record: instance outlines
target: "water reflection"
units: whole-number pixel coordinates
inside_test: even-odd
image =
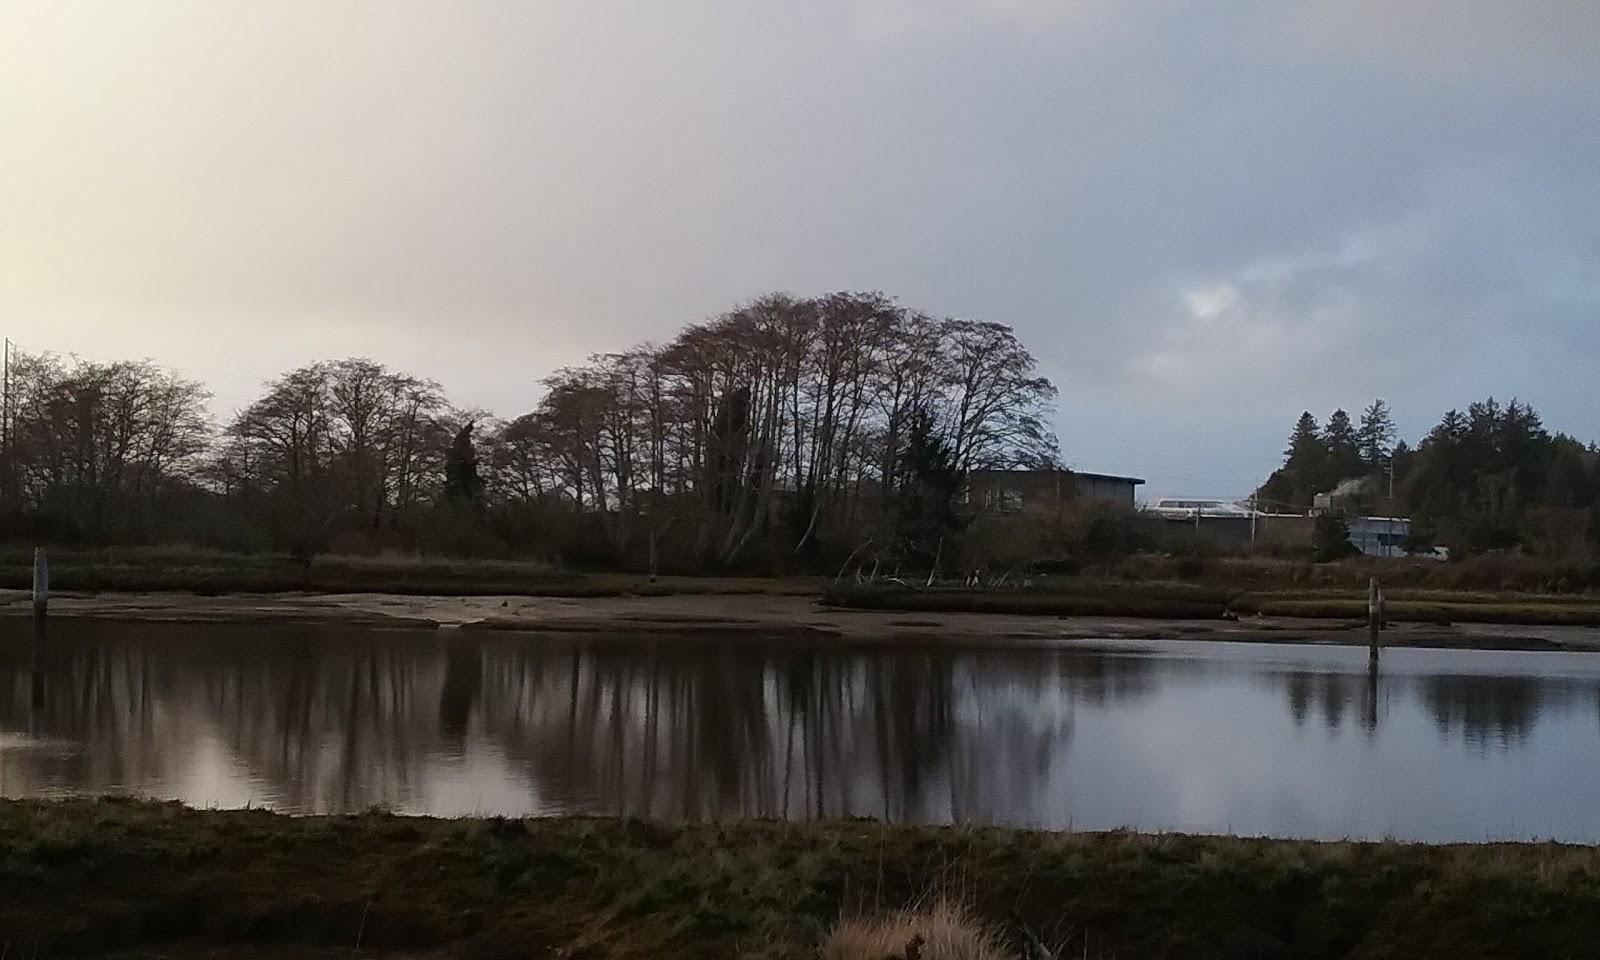
[[[869,815],[897,821],[990,821],[1097,828],[1119,826],[1331,836],[1393,834],[1434,840],[1534,834],[1600,840],[1587,800],[1600,790],[1592,759],[1600,742],[1600,662],[1573,655],[1387,651],[1381,671],[1368,669],[1364,650],[1157,643],[1026,651],[824,647],[745,640],[715,641],[522,638],[443,632],[336,632],[308,627],[117,626],[58,622],[43,643],[18,623],[0,632],[0,793],[133,792],[222,805],[256,803],[296,812],[355,810],[382,803],[398,810],[447,814],[595,811],[674,817]]]
[[[1422,680],[1422,694],[1441,733],[1447,735],[1459,734],[1474,743],[1502,743],[1527,741],[1546,692],[1538,679],[1530,677],[1498,677],[1445,675]]]
[[[1297,727],[1317,718],[1331,730],[1338,730],[1351,716],[1358,716],[1361,728],[1369,734],[1376,733],[1379,721],[1379,681],[1381,674],[1378,662],[1369,660],[1362,675],[1300,669],[1287,670],[1283,675],[1283,684],[1290,716]]]

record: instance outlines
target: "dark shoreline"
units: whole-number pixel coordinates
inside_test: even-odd
[[[295,593],[206,597],[187,593],[132,593],[60,594],[51,601],[50,621],[89,620],[132,623],[288,624],[371,629],[461,629],[529,634],[597,634],[663,638],[738,637],[864,644],[920,643],[971,646],[1051,646],[1078,641],[1173,640],[1366,646],[1368,633],[1360,620],[1271,616],[1188,618],[960,612],[915,612],[834,608],[803,595],[749,593],[598,597],[482,596],[424,596],[365,593],[343,594]],[[1600,651],[1600,629],[1566,624],[1393,622],[1381,637],[1385,647],[1569,651]],[[18,621],[32,615],[24,592],[0,593],[0,620]]]

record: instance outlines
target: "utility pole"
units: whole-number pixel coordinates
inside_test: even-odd
[[[9,498],[13,489],[12,478],[13,474],[12,435],[13,407],[11,365],[12,344],[8,337],[4,339],[3,368],[3,379],[0,383],[3,392],[0,396],[0,497]]]
[[[10,443],[11,397],[11,380],[10,371],[11,343],[9,338],[4,338],[4,348],[3,401],[0,401],[0,458],[9,453]]]
[[[1388,518],[1386,523],[1388,535],[1384,553],[1388,557],[1396,556],[1396,549],[1394,543],[1394,518],[1396,512],[1394,498],[1394,463],[1392,453],[1387,459],[1388,487],[1388,500],[1386,512]]]
[[[1258,506],[1258,490],[1252,492],[1250,503],[1250,540],[1253,545],[1255,543],[1257,534],[1257,519],[1259,511]]]

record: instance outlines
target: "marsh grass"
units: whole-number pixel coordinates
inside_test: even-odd
[[[431,950],[483,957],[557,955],[609,958],[814,960],[841,922],[871,904],[914,904],[930,890],[958,890],[974,924],[1010,932],[1010,919],[1060,938],[1060,956],[1337,958],[1354,957],[1591,957],[1600,938],[1600,855],[1594,848],[1541,844],[1428,846],[1391,843],[1322,843],[1169,835],[1043,833],[999,828],[890,826],[868,821],[667,824],[633,819],[443,820],[386,815],[292,818],[259,811],[197,811],[177,805],[118,801],[0,802],[0,932],[28,954],[88,953],[175,941],[349,948]]]
[[[652,580],[639,574],[571,571],[536,560],[462,560],[392,552],[372,556],[322,555],[308,566],[287,555],[230,553],[179,545],[52,551],[52,581],[56,592],[186,592],[204,596],[277,592],[378,593],[429,596],[505,595],[583,597],[699,595],[810,595],[833,607],[911,612],[961,612],[1208,620],[1236,614],[1357,620],[1364,617],[1366,578],[1380,575],[1391,603],[1391,618],[1400,621],[1600,625],[1600,569],[1517,557],[1480,557],[1457,563],[1355,560],[1324,564],[1259,557],[1211,558],[1141,556],[1071,574],[1014,579],[1000,588],[918,587],[881,583],[866,585],[804,577],[665,576]],[[31,584],[31,549],[0,546],[0,589],[26,590]]]
[[[318,592],[323,593],[380,593],[441,596],[508,595],[576,597],[695,594],[763,594],[816,595],[819,582],[813,578],[663,577],[655,581],[636,574],[573,572],[539,561],[460,560],[389,552],[370,557],[330,554],[316,557],[308,566],[285,554],[239,554],[178,546],[51,551],[52,585],[57,592],[186,592],[205,596],[244,593]],[[0,589],[29,589],[32,581],[32,549],[0,548]]]
[[[844,920],[829,933],[819,951],[819,960],[1018,960],[1018,956],[1005,945],[997,931],[974,918],[965,907],[940,898],[931,904],[884,915],[855,917]]]

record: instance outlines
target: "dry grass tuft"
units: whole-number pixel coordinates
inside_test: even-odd
[[[820,954],[821,960],[1014,960],[1014,955],[1002,945],[995,932],[976,920],[963,907],[941,900],[928,907],[904,911],[886,916],[854,918],[841,922],[824,942]]]

